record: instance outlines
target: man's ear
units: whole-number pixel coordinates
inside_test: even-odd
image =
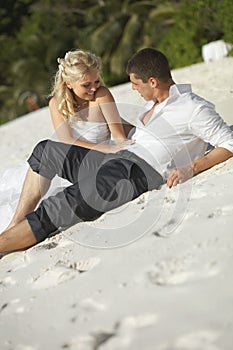
[[[158,80],[156,78],[152,77],[150,77],[149,80],[149,82],[152,88],[153,87],[154,88],[155,86],[156,88],[158,84]]]

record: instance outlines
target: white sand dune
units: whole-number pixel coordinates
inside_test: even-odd
[[[165,186],[159,191],[149,192],[92,222],[81,223],[60,234],[50,238],[29,250],[6,255],[0,261],[0,350],[37,350],[41,349],[102,350],[231,350],[233,341],[233,234],[233,158],[201,174],[184,184],[169,190]],[[193,83],[193,91],[213,102],[228,124],[233,124],[233,57],[207,64],[203,63],[173,71],[175,82]],[[29,155],[35,143],[53,134],[48,109],[44,108],[0,127],[0,162],[2,170],[16,165]],[[133,112],[143,103],[139,96],[130,89],[130,84],[124,84],[111,89],[127,119],[133,121]]]

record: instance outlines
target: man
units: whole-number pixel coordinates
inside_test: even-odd
[[[16,214],[15,225],[4,232],[0,237],[0,252],[6,252],[29,247],[41,241],[57,230],[66,228],[82,220],[92,220],[98,217],[103,213],[131,200],[146,191],[159,188],[166,181],[169,188],[189,179],[193,176],[233,156],[233,136],[231,130],[216,113],[212,104],[193,94],[189,85],[176,85],[172,79],[167,59],[161,52],[151,48],[146,48],[136,53],[129,61],[127,67],[127,72],[132,83],[132,88],[138,91],[148,103],[147,109],[139,116],[138,123],[133,138],[135,142],[115,154],[107,154],[75,146],[49,141],[43,141],[37,145],[28,161],[30,166],[24,185]],[[57,194],[42,201],[39,206],[35,209],[42,196],[47,190],[51,180],[56,174],[69,180],[73,184]],[[208,142],[215,147],[211,152],[205,154]]]

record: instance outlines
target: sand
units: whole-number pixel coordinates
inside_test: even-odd
[[[232,272],[233,254],[232,228],[233,224],[233,192],[232,188],[233,170],[233,158],[174,188],[148,192],[131,202],[104,215],[96,221],[79,224],[25,251],[6,255],[0,261],[0,350],[56,350],[60,349],[85,350],[231,350],[233,342],[233,276]],[[201,63],[173,71],[175,82],[193,84],[193,91],[215,103],[217,109],[229,125],[233,124],[233,78],[233,57],[210,63]],[[53,135],[48,109],[44,108],[0,127],[0,169],[4,170],[25,160],[37,141]],[[141,107],[142,100],[128,83],[111,88],[122,112],[127,111],[125,118],[133,122],[133,112]]]

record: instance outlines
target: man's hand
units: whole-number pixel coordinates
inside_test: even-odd
[[[218,164],[223,162],[232,157],[233,157],[233,153],[226,149],[221,147],[217,147],[211,151],[206,155],[199,159],[178,169],[173,169],[171,173],[169,175],[167,179],[167,184],[169,188],[170,188],[186,181],[196,175]]]
[[[186,165],[178,169],[173,169],[172,171],[169,175],[167,179],[167,184],[169,188],[170,188],[186,181],[194,176],[193,166],[192,163],[187,165]]]

